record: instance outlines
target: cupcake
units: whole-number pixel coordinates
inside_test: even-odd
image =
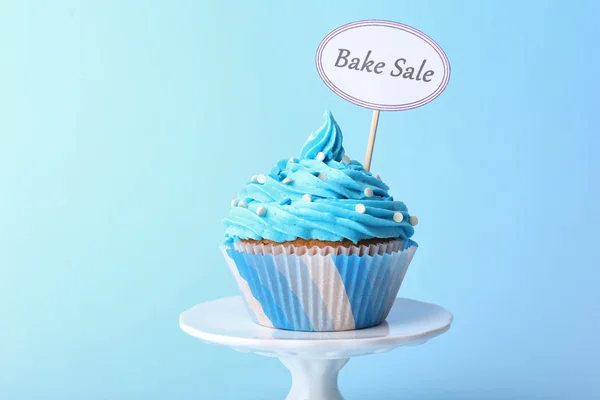
[[[232,202],[228,216],[224,220],[226,241],[221,249],[234,276],[251,317],[257,323],[264,326],[297,331],[340,331],[367,328],[382,323],[390,311],[417,246],[411,239],[418,218],[409,214],[404,203],[395,200],[388,192],[389,188],[380,178],[363,169],[362,165],[345,154],[341,130],[330,112],[325,112],[325,123],[307,139],[298,157],[281,160],[268,173],[253,176]]]

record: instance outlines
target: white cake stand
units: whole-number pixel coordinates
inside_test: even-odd
[[[263,327],[251,321],[247,313],[241,297],[229,297],[196,305],[180,315],[180,326],[183,331],[206,342],[228,346],[240,352],[253,352],[261,355],[279,358],[292,374],[292,386],[286,400],[343,400],[338,388],[338,373],[351,357],[382,353],[404,345],[419,345],[449,329],[453,315],[440,306],[408,299],[397,298],[386,322],[378,326],[366,329],[340,332],[295,332]]]

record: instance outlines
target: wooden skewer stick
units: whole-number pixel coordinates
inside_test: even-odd
[[[380,111],[378,110],[374,110],[373,113],[368,142],[364,167],[365,170],[368,171],[370,170],[371,163],[374,147]]]

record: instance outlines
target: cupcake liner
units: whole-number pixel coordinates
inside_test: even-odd
[[[366,328],[380,324],[385,320],[393,304],[411,260],[417,248],[417,244],[410,240],[400,240],[371,246],[355,246],[347,248],[330,248],[260,245],[253,245],[239,241],[220,247],[236,280],[250,315],[255,322],[265,326],[297,331],[340,331]]]

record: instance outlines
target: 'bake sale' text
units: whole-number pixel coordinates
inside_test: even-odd
[[[357,71],[361,71],[369,73],[381,74],[385,72],[386,63],[382,61],[378,62],[369,59],[371,55],[372,51],[368,51],[362,60],[358,57],[350,58],[351,54],[350,50],[346,49],[338,49],[339,51],[337,59],[335,63],[335,67],[352,69]],[[389,76],[419,81],[427,82],[431,82],[431,78],[434,74],[433,70],[426,69],[427,59],[422,60],[419,67],[409,64],[409,61],[404,58],[398,58],[389,72]]]

